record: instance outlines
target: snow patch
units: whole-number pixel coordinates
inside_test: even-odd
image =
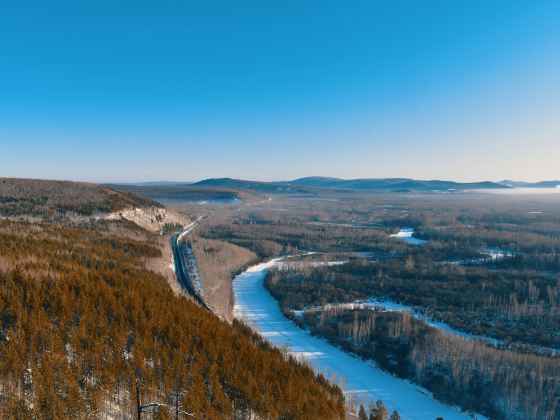
[[[399,231],[399,232],[395,234],[391,234],[390,236],[408,243],[414,245],[419,245],[425,243],[426,241],[413,237],[413,236],[415,232],[414,228],[404,228]]]

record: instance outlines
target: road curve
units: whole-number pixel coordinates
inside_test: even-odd
[[[343,389],[346,395],[355,394],[361,402],[367,403],[381,399],[390,411],[397,409],[403,419],[435,420],[438,416],[447,420],[472,418],[455,408],[443,404],[433,399],[428,392],[405,380],[399,379],[386,372],[342,351],[323,340],[312,336],[307,332],[297,326],[283,315],[276,301],[264,287],[264,279],[267,269],[281,259],[276,259],[252,267],[235,277],[233,284],[235,297],[234,315],[248,323],[273,344],[280,347],[288,347],[289,352],[300,358],[305,358],[315,370],[330,378],[335,377],[344,383]]]

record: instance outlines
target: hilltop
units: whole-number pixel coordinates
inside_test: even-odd
[[[118,191],[108,187],[91,183],[11,178],[0,178],[0,215],[7,216],[31,215],[36,216],[74,213],[81,216],[89,216],[99,213],[107,213],[116,212],[131,207],[163,207],[158,202],[125,192]]]
[[[148,231],[159,232],[165,229],[167,225],[185,224],[190,223],[188,219],[175,211],[165,208],[160,202],[125,191],[121,191],[107,186],[90,183],[63,181],[7,178],[0,178],[0,216],[12,218],[37,221],[42,220],[50,223],[79,225],[93,221],[126,221],[131,222]]]

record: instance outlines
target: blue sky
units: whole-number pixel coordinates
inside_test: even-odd
[[[99,181],[186,180],[225,176],[268,180],[313,175],[349,177],[404,177],[470,180],[513,178],[530,180],[560,178],[560,1],[399,0],[383,1],[157,1],[21,1],[0,4],[0,176],[34,177]]]

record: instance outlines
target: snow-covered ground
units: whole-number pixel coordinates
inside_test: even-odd
[[[503,250],[491,248],[487,248],[489,249],[484,249],[480,252],[486,256],[490,259],[493,260],[497,260],[505,258],[510,258],[514,256],[514,252],[510,250]]]
[[[458,265],[475,265],[484,264],[488,263],[493,262],[507,258],[512,258],[516,255],[513,251],[509,250],[489,249],[490,248],[480,250],[480,254],[484,257],[472,259],[468,259],[452,261],[451,264]]]
[[[165,208],[151,207],[134,208],[130,207],[113,213],[98,215],[96,219],[114,220],[125,219],[131,221],[144,228],[150,231],[156,232],[161,231],[165,224],[169,223],[174,224],[185,224],[187,221],[185,217],[174,211]]]
[[[189,242],[184,244],[185,260],[187,267],[192,286],[198,296],[200,296],[204,301],[205,296],[200,277],[193,250]]]
[[[168,267],[175,275],[175,261],[172,253],[171,255],[171,259],[169,264]]]
[[[264,287],[265,271],[282,259],[275,259],[250,268],[236,277],[233,284],[235,297],[234,315],[250,324],[273,344],[279,347],[287,347],[289,352],[297,357],[307,360],[315,370],[331,378],[335,377],[344,384],[343,389],[346,395],[356,395],[359,401],[367,404],[371,401],[382,400],[390,410],[398,410],[403,419],[433,420],[440,416],[447,420],[456,419],[466,419],[470,417],[456,408],[448,406],[432,398],[429,392],[408,381],[397,378],[371,364],[350,355],[321,339],[312,336],[306,331],[297,327],[293,322],[284,317],[277,303]]]
[[[425,241],[417,238],[413,237],[414,233],[414,228],[402,228],[398,233],[390,235],[390,236],[395,238],[406,242],[413,245],[419,245],[425,243]]]

